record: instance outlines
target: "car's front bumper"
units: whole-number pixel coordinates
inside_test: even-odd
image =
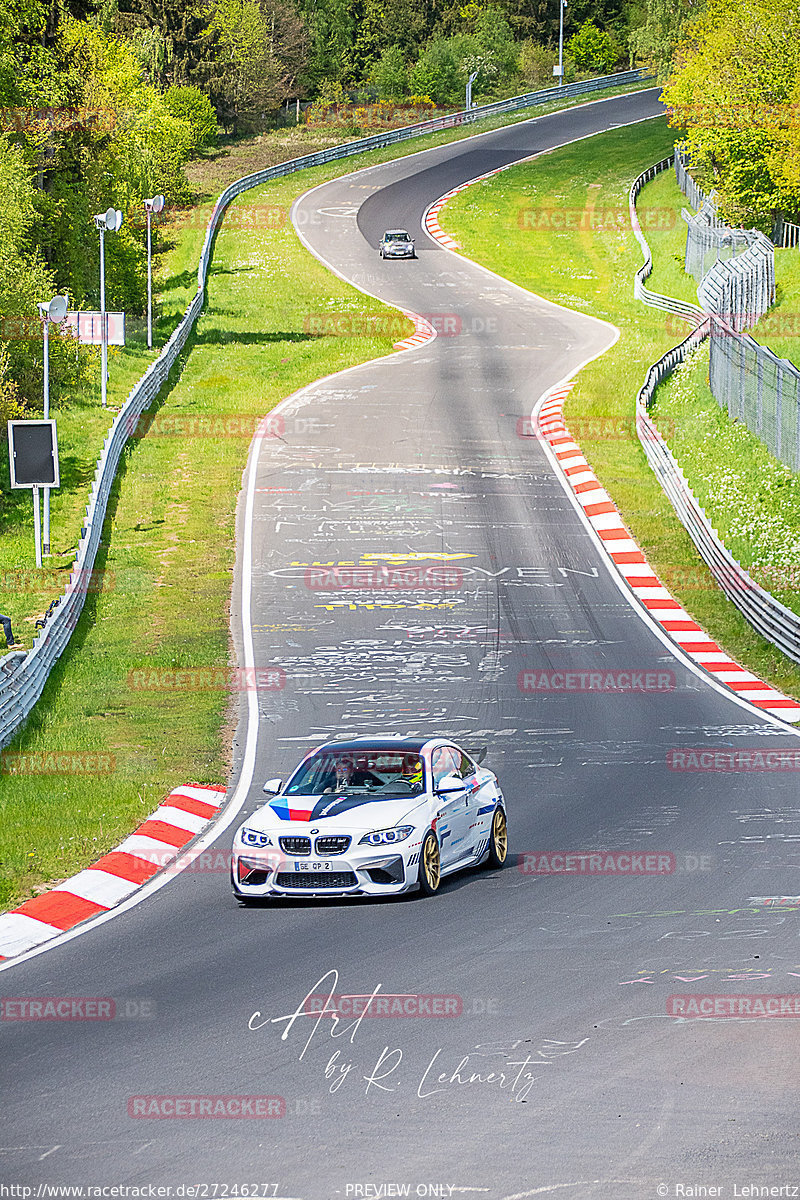
[[[309,871],[310,858],[288,856],[273,847],[261,849],[234,845],[232,856],[232,884],[234,892],[243,897],[296,896],[391,895],[406,891],[417,885],[417,867],[420,843],[416,838],[412,845],[398,844],[381,848],[352,845],[345,854],[332,856],[327,861],[332,869],[324,871]]]

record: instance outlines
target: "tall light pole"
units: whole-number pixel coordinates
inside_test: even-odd
[[[157,214],[161,212],[164,206],[165,198],[161,193],[152,198],[144,200],[147,217],[147,287],[148,291],[147,338],[148,349],[152,349],[152,266],[151,243],[151,217],[153,213]]]
[[[472,106],[472,86],[479,72],[475,71],[468,78],[466,89],[466,109],[470,110]]]
[[[100,236],[100,292],[101,314],[101,388],[102,406],[107,407],[107,356],[108,338],[107,319],[105,305],[104,233],[108,231],[117,233],[122,223],[122,215],[121,211],[110,208],[103,214],[98,214],[93,217]]]
[[[51,322],[57,324],[64,320],[68,307],[68,296],[56,296],[49,302],[38,302],[38,310],[43,321],[44,361],[43,414],[45,419],[49,419],[49,327]],[[44,487],[44,516],[43,551],[44,555],[50,555],[50,487]],[[38,510],[38,489],[36,489],[35,503]]]
[[[563,28],[564,10],[567,4],[567,0],[559,0],[560,17],[559,40],[559,67],[558,71],[559,77],[559,87],[563,86]]]

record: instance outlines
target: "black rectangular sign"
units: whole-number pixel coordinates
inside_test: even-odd
[[[11,488],[46,487],[60,487],[56,429],[56,422],[52,419],[42,420],[16,420],[8,422],[8,434],[11,482]]]

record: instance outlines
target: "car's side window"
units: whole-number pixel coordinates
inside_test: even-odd
[[[442,776],[452,774],[461,775],[461,756],[454,746],[441,746],[433,752],[431,760],[433,773],[433,787],[437,786]]]
[[[438,747],[433,751],[431,759],[431,770],[434,788],[437,786],[440,781],[452,768],[452,764],[449,758],[445,747]]]
[[[465,753],[460,752],[460,766],[459,773],[463,779],[472,778],[475,774],[477,769],[475,764]]]

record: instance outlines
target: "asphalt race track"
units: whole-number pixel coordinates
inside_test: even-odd
[[[254,780],[244,812],[256,806],[264,778],[285,774],[309,747],[336,733],[447,733],[471,748],[486,744],[509,803],[512,861],[503,872],[469,872],[446,881],[434,899],[238,907],[223,870],[186,870],[129,911],[0,973],[2,997],[112,997],[114,1020],[3,1021],[0,1180],[37,1189],[40,1184],[172,1185],[172,1195],[290,1197],[304,1200],[397,1195],[502,1199],[545,1194],[622,1199],[695,1194],[686,1187],[782,1186],[798,1183],[797,1021],[681,1018],[671,996],[793,995],[800,972],[796,909],[751,902],[797,893],[800,835],[796,774],[789,772],[677,772],[668,766],[669,751],[682,748],[797,749],[795,734],[726,695],[674,655],[615,583],[528,423],[537,398],[614,340],[610,326],[540,301],[433,244],[419,228],[426,207],[450,188],[502,164],[660,111],[655,90],[563,112],[365,170],[311,191],[295,206],[294,221],[307,243],[347,280],[393,304],[433,317],[442,334],[427,344],[324,380],[283,404],[281,435],[257,441],[241,509],[234,634],[244,662],[285,671],[285,688],[243,696],[236,769],[248,780],[247,722],[258,709]],[[154,1119],[128,1114],[132,1097],[201,1095],[281,1097],[275,1119]],[[370,995],[378,985],[384,994],[450,998],[419,1002],[420,1015],[345,1023],[288,1020],[310,991]],[[517,686],[520,673],[600,670],[650,671],[670,685],[636,694],[529,693]],[[526,873],[526,855],[600,850],[668,856],[675,870],[656,875]],[[445,585],[385,589],[325,587],[319,563],[448,565]],[[375,249],[383,231],[398,225],[417,236],[418,260],[383,263]]]

